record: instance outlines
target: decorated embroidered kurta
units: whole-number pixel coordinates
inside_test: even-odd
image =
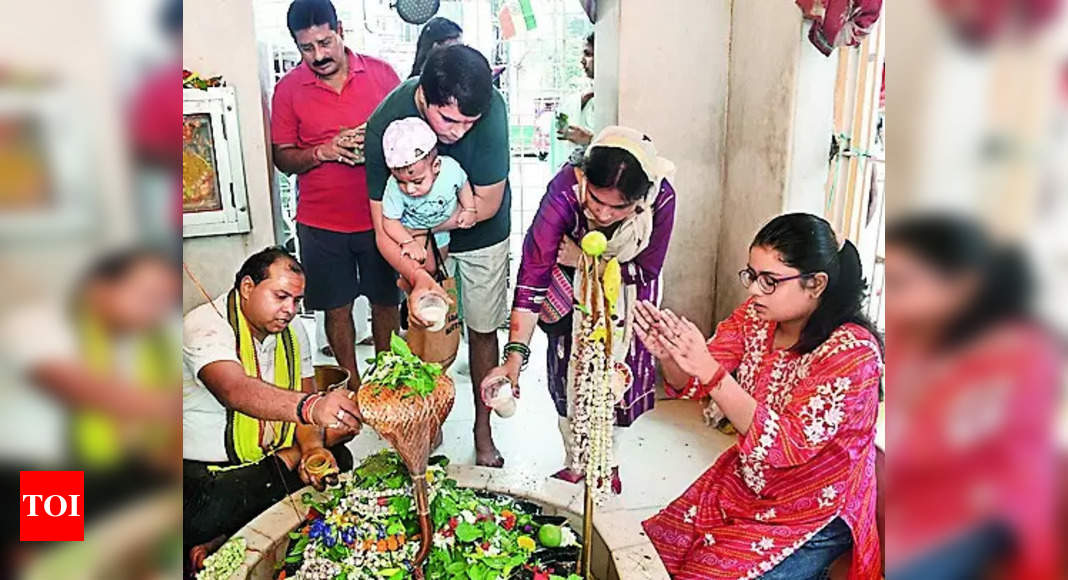
[[[1024,321],[1000,324],[945,352],[917,353],[898,341],[887,352],[888,364],[895,370],[886,383],[895,396],[895,412],[888,417],[887,440],[894,453],[887,457],[886,488],[910,490],[887,503],[886,518],[895,523],[887,531],[886,544],[894,547],[887,555],[887,568],[891,574],[985,526],[996,523],[1007,527],[1017,545],[1003,562],[1006,578],[1058,578],[1063,547],[1056,532],[1058,511],[1056,422],[1061,384],[1060,345],[1041,328]]]
[[[719,325],[708,345],[709,351],[758,402],[751,428],[677,499],[643,525],[669,572],[677,579],[718,578],[758,578],[797,550],[829,522],[840,516],[851,527],[854,543],[850,579],[878,578],[881,567],[875,518],[875,428],[882,363],[877,341],[866,329],[849,323],[840,327],[821,345],[807,355],[773,347],[775,324],[761,320],[748,300]],[[701,398],[709,393],[693,380],[676,394],[685,398]]]

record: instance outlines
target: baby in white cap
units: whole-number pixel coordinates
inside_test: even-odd
[[[429,251],[429,233],[433,232],[434,239],[444,258],[450,238],[448,231],[432,231],[450,220],[458,227],[466,229],[475,225],[477,218],[473,192],[465,172],[457,161],[449,157],[438,154],[436,135],[427,123],[418,117],[408,117],[391,122],[384,132],[382,142],[385,161],[391,173],[385,187],[382,203],[385,232],[402,247],[402,254],[424,265],[432,274],[436,268],[433,253]]]

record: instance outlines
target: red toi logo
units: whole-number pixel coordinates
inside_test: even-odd
[[[20,541],[82,541],[84,537],[84,473],[80,471],[20,471]]]

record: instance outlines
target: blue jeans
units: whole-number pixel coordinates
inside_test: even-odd
[[[990,570],[1011,551],[1012,543],[1011,532],[1000,522],[991,522],[979,526],[946,543],[931,550],[926,554],[904,565],[888,571],[887,578],[891,580],[971,580],[985,577]]]
[[[850,527],[840,518],[836,518],[818,532],[796,551],[781,562],[767,573],[761,576],[761,580],[822,580],[828,578],[828,568],[836,559],[852,547],[853,542]]]

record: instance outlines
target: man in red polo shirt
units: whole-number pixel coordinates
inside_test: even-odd
[[[278,81],[273,98],[271,125],[274,162],[280,171],[298,175],[297,231],[302,265],[307,273],[306,304],[309,309],[325,311],[326,335],[340,365],[352,372],[353,387],[360,383],[355,354],[355,330],[352,318],[353,301],[361,294],[368,298],[372,306],[372,329],[376,350],[388,349],[390,332],[398,328],[400,296],[393,268],[380,256],[375,240],[362,155],[364,123],[382,100],[400,81],[393,69],[383,61],[345,49],[342,29],[330,0],[295,0],[288,9],[287,24],[304,61]]]

